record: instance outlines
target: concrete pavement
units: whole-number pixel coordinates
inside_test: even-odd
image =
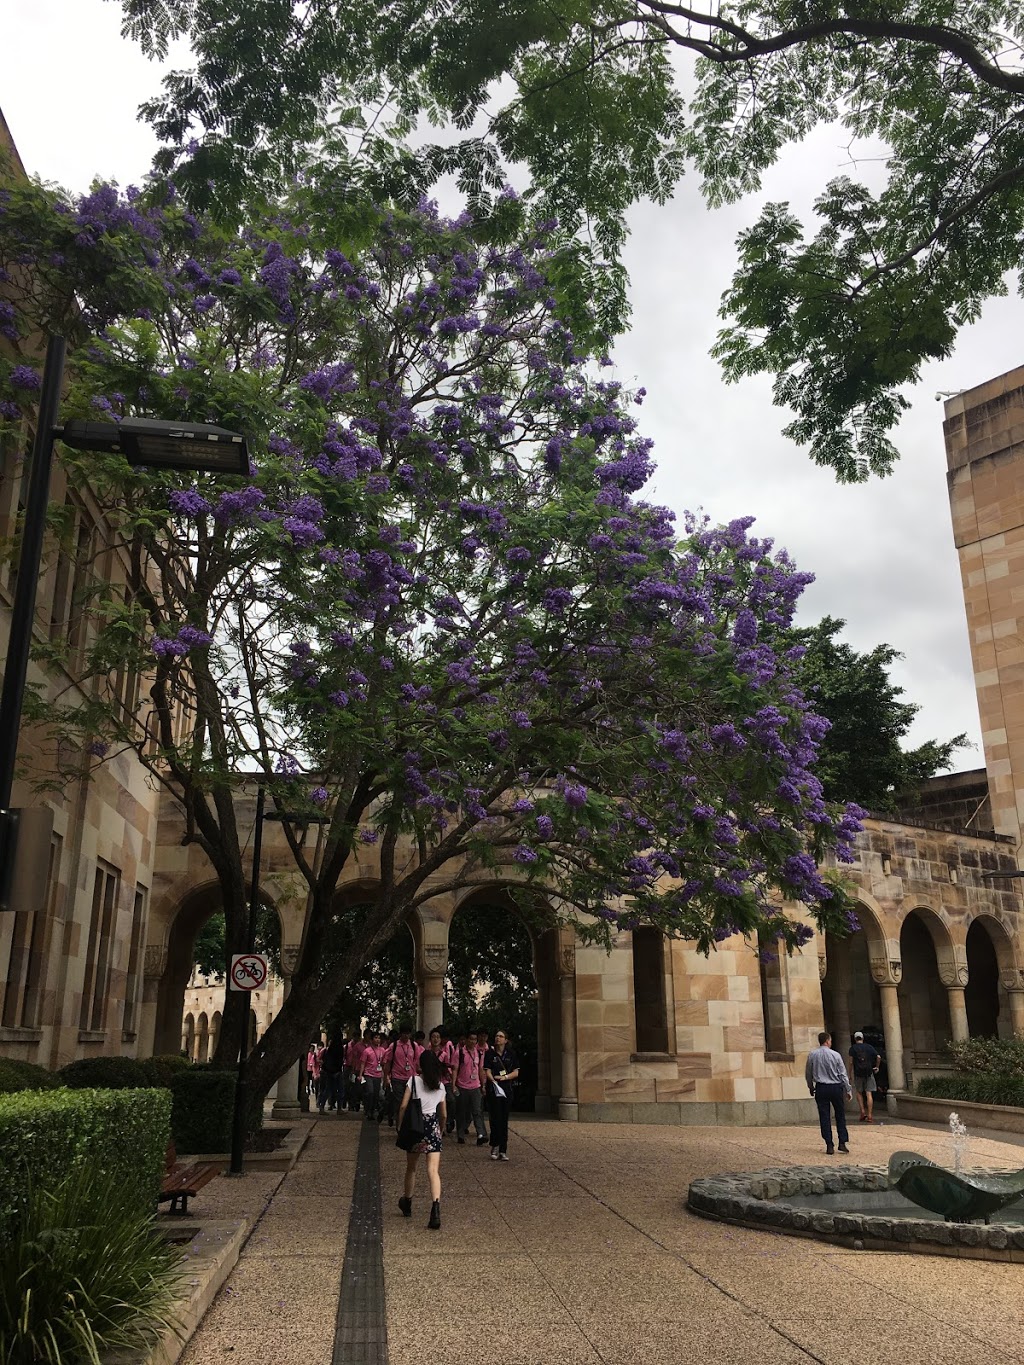
[[[907,1365],[980,1365],[1024,1361],[1024,1266],[843,1250],[819,1243],[709,1223],[684,1210],[687,1185],[696,1175],[801,1162],[822,1164],[821,1140],[813,1127],[746,1129],[572,1124],[526,1119],[513,1124],[509,1164],[490,1162],[487,1149],[447,1143],[443,1159],[443,1229],[427,1231],[429,1200],[422,1168],[411,1220],[397,1210],[405,1159],[384,1127],[379,1156],[383,1203],[383,1256],[389,1365],[482,1358],[506,1365],[629,1365],[633,1362],[675,1362],[874,1365],[881,1355]],[[183,1356],[186,1365],[212,1365],[233,1357],[250,1365],[330,1365],[361,1118],[329,1115],[317,1121],[296,1166],[273,1195],[234,1273]],[[941,1162],[951,1160],[949,1137],[936,1129],[887,1122],[852,1126],[850,1162],[884,1163],[893,1149],[912,1147]],[[968,1164],[1005,1168],[1024,1165],[1024,1150],[1012,1142],[973,1138]],[[475,1306],[466,1321],[465,1289],[476,1286]]]

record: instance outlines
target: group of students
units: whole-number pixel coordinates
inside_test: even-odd
[[[380,1033],[368,1028],[361,1036],[356,1030],[349,1040],[332,1040],[325,1046],[311,1044],[307,1058],[307,1071],[319,1110],[365,1110],[366,1120],[401,1126],[402,1117],[415,1092],[424,1116],[424,1137],[408,1155],[403,1197],[398,1202],[403,1216],[410,1217],[418,1156],[425,1155],[432,1202],[428,1228],[440,1229],[440,1163],[443,1135],[455,1134],[459,1146],[467,1143],[471,1123],[478,1147],[490,1146],[493,1161],[507,1161],[509,1116],[520,1066],[504,1032],[498,1030],[492,1043],[486,1030],[459,1033],[447,1039],[440,1029],[414,1035],[411,1024],[402,1021],[396,1034],[385,1043]],[[491,1123],[488,1136],[485,1109]]]

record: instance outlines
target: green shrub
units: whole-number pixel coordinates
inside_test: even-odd
[[[918,1082],[917,1091],[919,1095],[953,1101],[1024,1107],[1024,1077],[1008,1073],[987,1072],[973,1072],[944,1077],[927,1077]]]
[[[964,1074],[984,1073],[1019,1077],[1024,1081],[1024,1038],[1001,1039],[997,1038],[972,1038],[967,1040],[951,1043],[949,1047],[957,1072]]]
[[[132,1058],[112,1056],[101,1056],[77,1060],[66,1065],[57,1073],[61,1083],[72,1089],[139,1089],[151,1087],[154,1083],[148,1073],[145,1063]]]
[[[177,1153],[221,1153],[230,1150],[236,1076],[232,1073],[192,1067],[171,1078],[170,1087],[173,1096],[172,1127]]]
[[[42,1090],[56,1088],[61,1084],[56,1074],[43,1067],[27,1061],[5,1058],[0,1058],[0,1094],[14,1093],[25,1090]]]
[[[119,1177],[103,1169],[104,1155],[96,1154],[49,1187],[33,1184],[27,1191],[19,1213],[0,1244],[0,1365],[66,1365],[79,1361],[100,1365],[101,1352],[144,1349],[171,1321],[171,1310],[177,1293],[182,1255],[155,1232],[153,1212],[141,1210]]]
[[[168,1054],[144,1059],[141,1063],[148,1078],[148,1084],[160,1087],[170,1088],[173,1077],[191,1069],[192,1064],[188,1058],[178,1054]]]
[[[10,1221],[24,1201],[26,1189],[49,1188],[64,1174],[90,1161],[98,1163],[123,1187],[129,1200],[140,1212],[149,1213],[156,1205],[170,1131],[171,1096],[164,1090],[119,1091],[62,1089],[57,1091],[29,1092],[0,1096],[0,1243]]]

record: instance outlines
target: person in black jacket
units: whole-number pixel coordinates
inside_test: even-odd
[[[318,1108],[322,1114],[325,1106],[333,1110],[340,1110],[343,1102],[343,1092],[345,1057],[345,1042],[332,1038],[321,1057],[321,1085],[318,1097]]]
[[[493,1046],[487,1051],[484,1061],[484,1069],[491,1120],[491,1160],[509,1161],[507,1153],[509,1116],[516,1081],[519,1075],[519,1062],[508,1043],[506,1034],[499,1030],[495,1036]]]

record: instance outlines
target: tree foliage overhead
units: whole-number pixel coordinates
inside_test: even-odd
[[[712,205],[754,193],[783,148],[825,121],[841,122],[853,142],[886,147],[885,183],[879,192],[847,174],[822,187],[813,224],[803,225],[786,203],[769,204],[740,240],[740,266],[722,305],[726,324],[715,347],[729,380],[764,371],[775,376],[775,399],[796,414],[786,432],[846,481],[886,473],[897,455],[889,434],[907,404],[900,387],[916,379],[923,361],[949,354],[959,328],[1019,270],[1024,232],[1024,10],[1016,0],[898,0],[882,5],[813,0],[746,0],[701,11],[671,0],[468,0],[459,4],[381,0],[122,0],[125,30],[154,54],[165,54],[170,38],[186,35],[195,51],[195,69],[166,76],[162,95],[143,107],[164,145],[157,163],[202,203],[217,198],[223,208],[257,185],[275,185],[310,157],[342,165],[339,194],[357,178],[386,195],[418,194],[445,174],[454,174],[477,214],[493,203],[512,166],[527,169],[537,206],[590,246],[589,287],[606,304],[601,318],[611,328],[624,319],[624,280],[619,263],[626,211],[639,197],[664,202],[689,164],[695,166]],[[449,126],[443,139],[411,151],[407,142],[418,122]]]
[[[543,888],[588,939],[648,921],[710,949],[719,939],[766,924],[791,947],[811,933],[780,913],[771,888],[803,902],[820,923],[843,923],[845,901],[814,864],[831,849],[848,858],[857,814],[827,808],[812,768],[823,726],[799,692],[791,658],[767,639],[788,624],[807,578],[744,521],[676,528],[672,514],[635,496],[653,471],[649,442],[638,432],[635,396],[589,372],[547,280],[559,257],[543,229],[506,244],[477,238],[472,220],[444,221],[429,204],[410,214],[382,213],[370,247],[353,248],[305,189],[232,233],[168,199],[154,203],[104,185],[75,201],[37,185],[12,184],[0,200],[0,256],[10,347],[0,358],[0,421],[19,440],[40,385],[31,338],[62,329],[73,334],[65,417],[130,414],[212,421],[250,434],[253,470],[235,481],[129,468],[118,455],[63,458],[103,511],[107,553],[121,558],[127,591],[84,564],[82,641],[41,644],[39,659],[81,685],[31,710],[77,773],[83,748],[107,763],[127,747],[181,807],[187,839],[204,851],[220,883],[229,952],[244,948],[249,880],[235,805],[243,772],[281,819],[307,924],[288,999],[255,1050],[253,1081],[269,1088],[341,992],[417,907],[437,894],[501,882]],[[380,878],[369,913],[338,909],[338,883],[366,845],[376,847]],[[126,707],[115,681],[130,669],[147,677],[143,707]]]
[[[904,690],[892,681],[888,670],[902,655],[884,643],[862,654],[837,638],[846,623],[828,616],[812,628],[795,629],[787,634],[793,644],[806,649],[798,671],[799,681],[819,713],[829,720],[831,727],[820,747],[817,771],[828,799],[854,801],[878,814],[893,814],[931,777],[950,766],[954,753],[969,742],[962,733],[945,742],[929,740],[913,749],[903,749],[902,743],[920,707],[900,699]]]

